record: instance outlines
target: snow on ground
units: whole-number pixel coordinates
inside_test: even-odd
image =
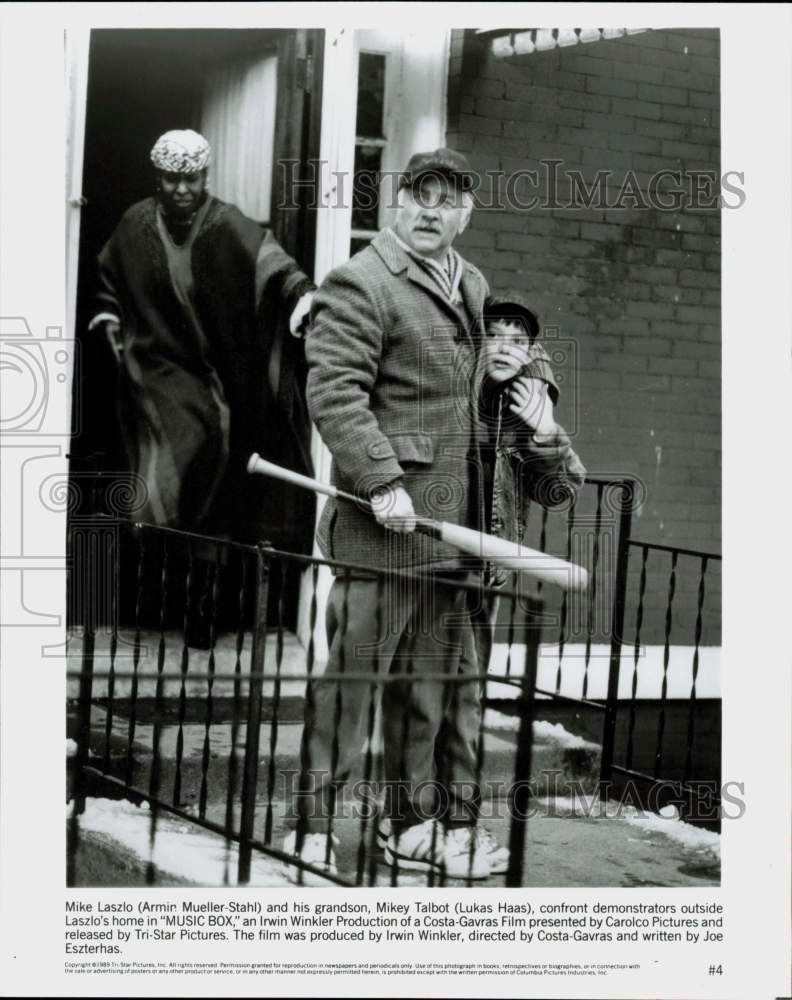
[[[565,729],[563,725],[540,720],[536,720],[533,724],[533,732],[535,740],[555,743],[560,749],[579,748],[598,749],[598,744],[593,743]],[[520,725],[520,720],[518,716],[504,714],[494,709],[485,709],[483,725],[485,729],[517,731]]]
[[[660,815],[613,801],[602,802],[596,795],[582,795],[573,797],[538,798],[537,803],[548,809],[553,816],[576,816],[590,818],[605,818],[623,821],[648,833],[660,833],[684,847],[698,851],[707,851],[720,858],[720,834],[682,821],[674,807],[665,807]]]
[[[559,723],[552,723],[545,721],[538,720],[533,723],[534,739],[555,742],[560,748],[586,748],[597,749],[598,745],[590,742],[577,735],[570,732]]]
[[[81,832],[102,834],[118,842],[146,862],[150,860],[161,873],[180,877],[201,885],[237,885],[238,848],[235,843],[227,844],[224,839],[194,826],[161,814],[158,817],[153,854],[150,847],[151,814],[147,803],[137,806],[127,801],[89,798],[79,822]],[[281,886],[286,884],[286,866],[254,852],[249,886]],[[67,805],[67,817],[71,816],[72,802]]]
[[[484,729],[497,730],[505,730],[516,731],[519,729],[520,719],[518,715],[508,715],[494,709],[489,708],[485,708],[484,714],[483,725]]]
[[[634,815],[628,815],[624,817],[627,822],[649,833],[658,832],[679,843],[683,846],[695,850],[706,850],[720,857],[720,835],[715,832],[688,824],[677,817],[668,817],[652,813],[638,813]]]
[[[80,829],[83,834],[97,834],[111,839],[146,863],[150,859],[163,877],[173,876],[198,885],[237,886],[238,846],[195,826],[162,814],[158,818],[153,854],[150,845],[151,814],[147,804],[137,806],[127,801],[88,798],[85,812],[80,818]],[[652,814],[613,802],[603,803],[594,796],[565,797],[535,799],[549,818],[580,817],[599,819],[606,823],[626,824],[645,836],[634,838],[652,855],[663,858],[662,840],[652,839],[658,834],[689,852],[720,860],[720,836],[714,832],[695,827],[680,820],[674,808],[667,808],[664,815]],[[288,886],[287,866],[253,851],[250,886]],[[69,802],[67,817],[72,812]]]

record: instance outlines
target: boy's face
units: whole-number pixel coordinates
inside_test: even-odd
[[[530,337],[521,324],[504,320],[492,320],[486,326],[487,339],[484,345],[484,366],[486,374],[494,381],[500,383],[514,378],[522,367],[530,362]]]

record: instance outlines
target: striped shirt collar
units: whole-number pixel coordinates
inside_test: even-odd
[[[450,246],[442,262],[433,259],[419,254],[406,244],[396,233],[391,226],[388,231],[391,236],[406,254],[421,267],[434,282],[444,297],[452,304],[456,304],[462,299],[459,288],[464,267],[462,257]]]

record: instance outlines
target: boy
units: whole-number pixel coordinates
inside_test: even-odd
[[[565,431],[555,420],[553,409],[559,394],[548,356],[536,341],[540,330],[537,318],[518,294],[488,299],[484,308],[487,337],[482,350],[482,411],[491,433],[485,453],[486,492],[485,499],[487,530],[494,535],[522,542],[531,499],[548,508],[564,505],[584,483],[585,469],[573,449]],[[491,585],[503,586],[508,572],[494,568],[491,574]]]

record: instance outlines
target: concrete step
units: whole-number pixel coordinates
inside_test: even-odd
[[[187,807],[201,800],[204,765],[206,760],[205,799],[226,802],[230,777],[235,773],[239,781],[248,727],[242,723],[234,733],[231,723],[213,723],[207,732],[206,724],[164,725],[159,734],[160,788],[166,797],[172,795],[178,771],[181,785],[180,804]],[[582,792],[594,792],[599,774],[600,746],[574,737],[559,725],[539,722],[534,725],[531,776],[538,794],[570,794],[570,785]],[[259,785],[278,799],[288,798],[299,770],[299,750],[304,726],[297,722],[278,725],[276,731],[269,722],[259,726]],[[515,729],[483,729],[482,793],[487,797],[503,797],[513,782],[518,733]],[[148,791],[153,752],[154,726],[149,723],[137,723],[132,746],[132,785]],[[118,777],[127,777],[129,719],[114,713],[110,729],[109,772]],[[104,764],[108,711],[94,704],[91,721],[91,754]],[[366,777],[381,782],[384,772],[381,747],[375,746],[368,776],[365,771],[365,748],[361,748],[360,765],[349,781]],[[181,760],[177,768],[178,749],[181,744]]]
[[[706,831],[695,831],[676,820],[613,815],[597,808],[566,812],[553,801],[536,801],[526,829],[523,884],[528,887],[716,887],[720,878],[719,837]],[[238,856],[235,844],[160,811],[153,854],[150,849],[150,813],[147,807],[138,807],[126,801],[89,800],[80,824],[82,846],[78,854],[77,885],[139,885],[148,860],[155,865],[157,885],[235,886]],[[339,839],[337,854],[340,875],[354,882],[358,874],[358,847],[361,831],[360,819],[347,816],[336,821],[334,831]],[[281,886],[290,885],[288,865],[261,852],[254,851],[251,885]],[[377,847],[369,847],[363,855],[364,884],[391,885],[393,874]],[[481,821],[501,844],[508,842],[509,819],[504,810],[487,815]],[[273,803],[271,844],[279,849],[286,830],[283,803]],[[396,877],[397,886],[426,886],[427,876],[401,870]],[[263,834],[266,805],[260,801],[256,821],[256,836]],[[211,805],[207,818],[222,821],[223,813],[220,803]],[[504,876],[495,876],[475,886],[503,886]],[[96,844],[101,846],[101,863],[90,864]],[[463,887],[466,883],[449,881],[449,885]]]

